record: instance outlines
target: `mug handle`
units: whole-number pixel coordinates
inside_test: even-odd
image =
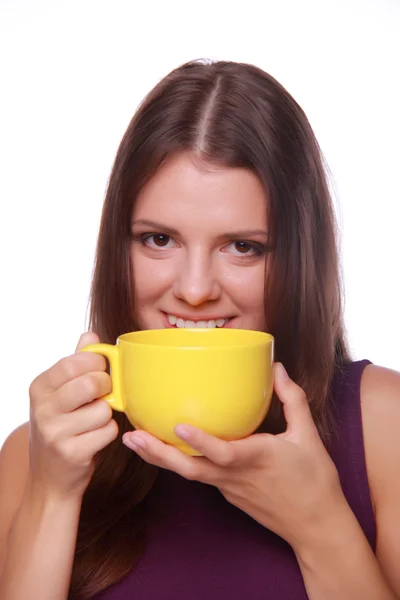
[[[106,400],[114,410],[121,412],[125,412],[123,397],[121,391],[120,363],[119,348],[114,345],[101,343],[88,345],[80,350],[83,352],[91,352],[99,354],[108,359],[110,366],[110,373],[112,381],[112,392],[102,397],[102,399]]]

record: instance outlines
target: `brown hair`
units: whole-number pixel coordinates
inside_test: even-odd
[[[333,420],[329,389],[335,367],[340,367],[348,358],[343,332],[340,285],[335,234],[335,221],[320,150],[305,114],[289,94],[274,78],[252,65],[229,62],[194,61],[175,69],[150,92],[131,121],[119,147],[110,178],[102,215],[92,288],[90,325],[103,341],[113,343],[121,333],[136,329],[129,255],[132,206],[139,191],[165,160],[175,152],[190,151],[212,164],[253,169],[264,185],[269,201],[266,207],[273,236],[273,249],[268,260],[268,277],[266,283],[265,308],[268,331],[276,337],[276,359],[283,362],[291,376],[306,392],[314,419],[324,440],[328,440]],[[96,470],[83,500],[70,597],[86,599],[124,577],[133,567],[144,548],[146,528],[143,501],[155,481],[157,470],[144,462],[121,443],[122,434],[131,428],[124,414],[116,413],[114,417],[120,428],[119,437],[96,456]],[[275,398],[267,426],[270,431],[282,431],[285,425],[279,403]]]

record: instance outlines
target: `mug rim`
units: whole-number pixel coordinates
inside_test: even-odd
[[[229,349],[262,346],[266,344],[274,343],[275,340],[273,335],[269,333],[255,330],[239,329],[191,328],[184,328],[177,330],[185,335],[186,332],[198,334],[207,332],[207,335],[221,335],[222,332],[225,338],[234,337],[243,335],[244,342],[230,343],[221,339],[221,343],[210,346],[203,345],[201,342],[188,344],[184,341],[176,343],[161,343],[157,341],[152,341],[140,340],[141,337],[145,338],[149,335],[155,333],[172,337],[171,331],[177,331],[167,328],[161,329],[151,329],[131,331],[120,335],[117,339],[117,344],[136,344],[147,347],[186,349],[205,349],[209,350],[219,348]]]

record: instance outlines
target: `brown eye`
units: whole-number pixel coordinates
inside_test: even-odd
[[[143,246],[150,249],[155,250],[163,250],[161,249],[169,250],[178,246],[174,239],[170,236],[162,233],[158,234],[154,233],[144,233],[137,236],[134,240],[139,243]]]
[[[159,247],[163,247],[167,245],[168,245],[170,238],[169,236],[162,234],[158,234],[152,236],[155,245]]]
[[[244,259],[261,256],[265,254],[265,248],[260,244],[256,242],[252,242],[243,240],[237,240],[229,243],[223,250],[235,256],[240,257]]]
[[[249,243],[244,241],[239,241],[235,242],[235,248],[238,252],[242,254],[246,254],[253,250],[253,246]]]

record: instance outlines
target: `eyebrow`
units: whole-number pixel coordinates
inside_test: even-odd
[[[137,226],[146,226],[158,231],[162,231],[173,235],[177,235],[180,233],[176,229],[151,220],[140,219],[132,222],[132,227]],[[245,238],[249,236],[257,235],[261,235],[268,238],[268,232],[264,230],[258,229],[252,230],[248,229],[234,232],[228,232],[224,234],[224,237],[237,238]]]

